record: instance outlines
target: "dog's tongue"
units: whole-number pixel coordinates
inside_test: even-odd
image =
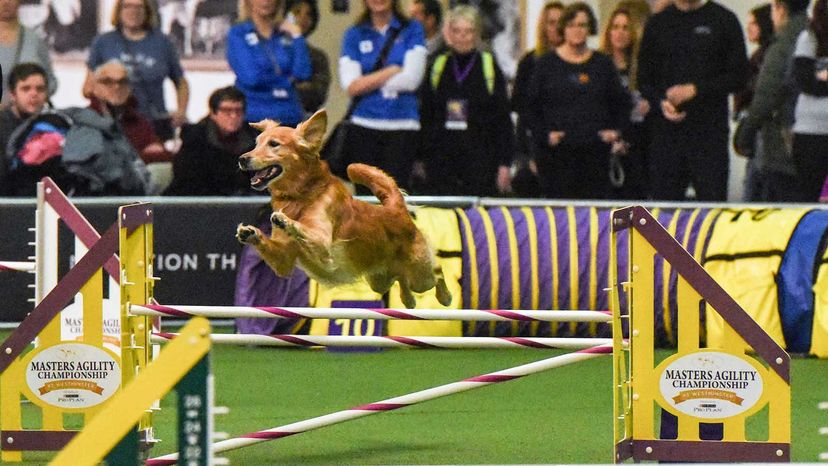
[[[266,184],[270,180],[277,176],[281,171],[281,166],[276,165],[255,172],[251,180],[251,184],[254,188],[262,186]]]

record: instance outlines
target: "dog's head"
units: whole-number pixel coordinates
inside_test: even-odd
[[[261,131],[256,140],[255,148],[239,157],[240,170],[252,172],[251,185],[254,189],[262,191],[270,187],[283,190],[301,187],[304,180],[310,175],[321,169],[319,155],[327,125],[327,115],[323,108],[295,128],[281,126],[273,120],[264,120],[257,123],[251,123],[251,126]]]

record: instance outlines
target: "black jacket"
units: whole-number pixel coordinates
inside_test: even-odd
[[[231,196],[257,194],[250,187],[249,177],[238,168],[238,157],[253,148],[255,144],[256,131],[245,123],[232,140],[219,141],[217,127],[208,116],[196,124],[185,126],[182,131],[182,145],[173,162],[173,178],[169,187],[164,191],[163,195],[192,196]]]

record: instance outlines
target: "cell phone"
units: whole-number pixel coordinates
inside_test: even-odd
[[[287,21],[291,24],[297,25],[297,20],[295,15],[291,12],[288,12],[286,16],[286,21]]]

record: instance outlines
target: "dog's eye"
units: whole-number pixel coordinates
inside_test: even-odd
[[[268,140],[268,145],[271,147],[275,148],[279,146],[279,142],[275,140],[270,140],[269,142]]]

